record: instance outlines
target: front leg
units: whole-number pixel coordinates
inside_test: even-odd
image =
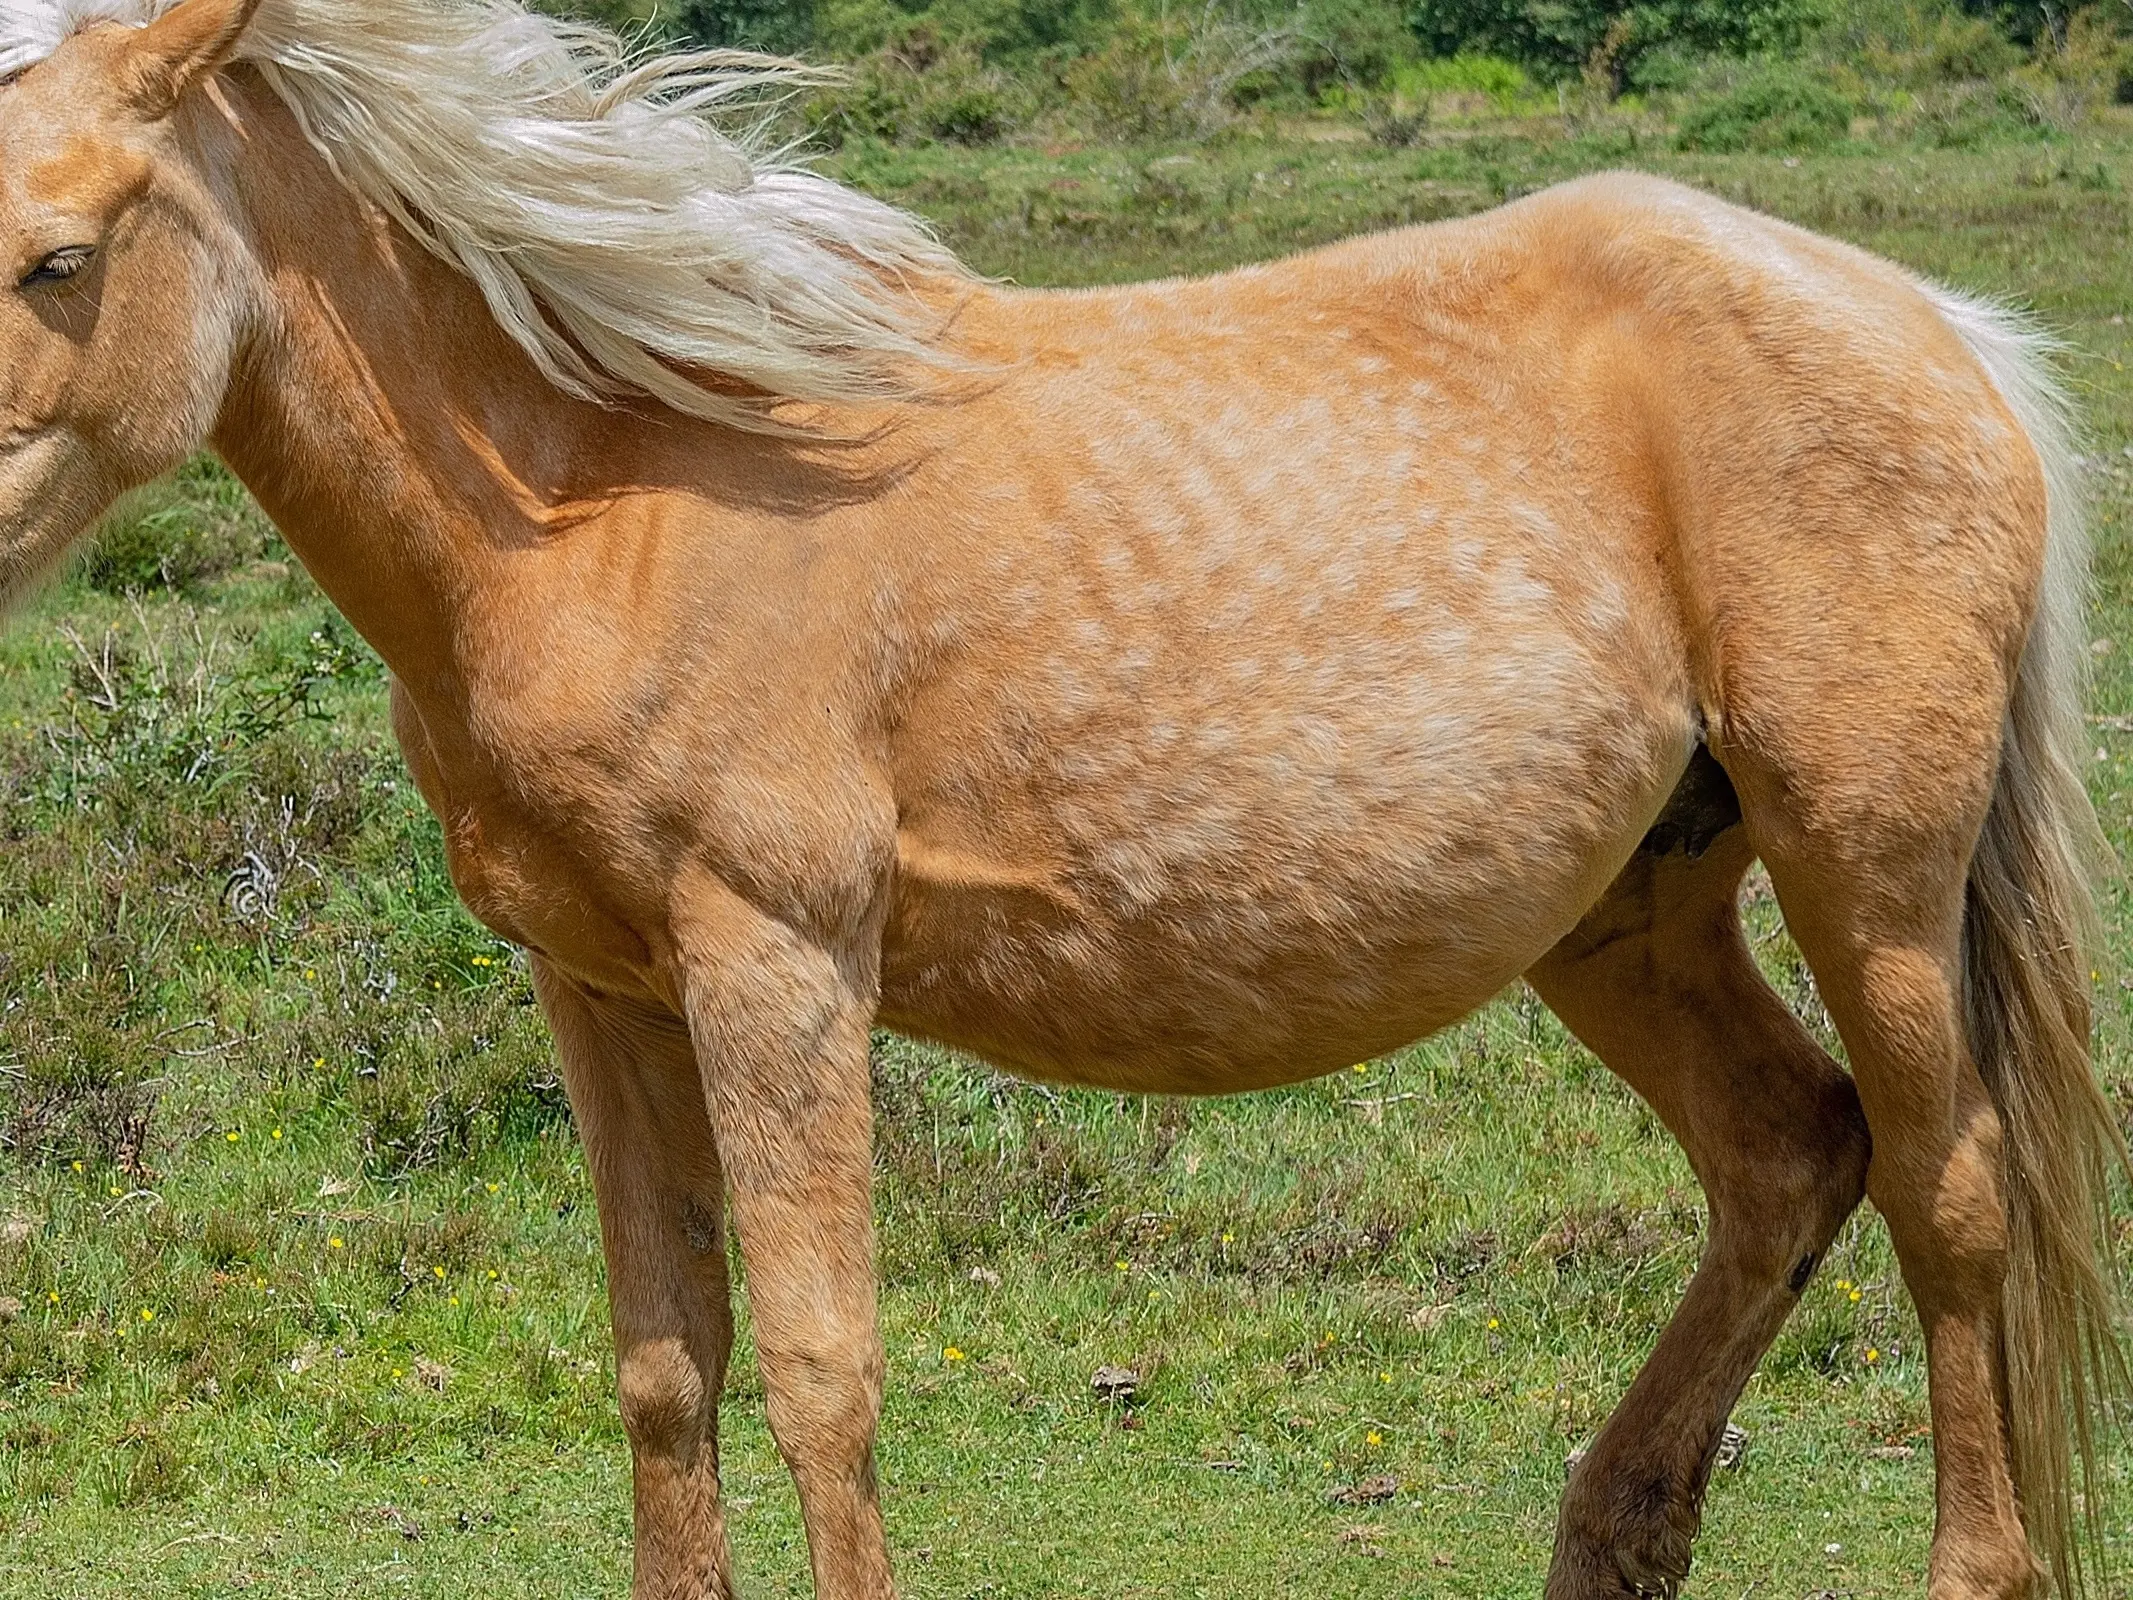
[[[635,1511],[634,1600],[731,1600],[733,1593],[718,1476],[718,1410],[733,1334],[723,1225],[721,1176],[691,1042],[679,1019],[591,994],[536,957],[532,963],[536,993],[550,1023],[597,1198],[608,1275],[621,1416],[632,1448]]]
[[[770,1427],[798,1489],[819,1600],[894,1600],[872,1453],[882,1397],[884,1360],[877,1322],[870,1179],[872,1134],[868,1050],[877,966],[874,951],[834,950],[716,887],[702,891],[678,923],[686,1007],[729,1188],[747,1279]]]

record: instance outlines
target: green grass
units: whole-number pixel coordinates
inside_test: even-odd
[[[126,513],[98,559],[0,636],[0,1591],[1,1596],[623,1594],[629,1501],[591,1197],[520,961],[455,907],[432,826],[390,749],[379,669],[223,478],[198,467]],[[1537,1591],[1566,1452],[1595,1429],[1653,1341],[1696,1259],[1701,1201],[1671,1141],[1530,997],[1516,992],[1448,1035],[1333,1081],[1196,1105],[1037,1089],[888,1038],[877,1048],[884,1325],[891,1368],[881,1467],[902,1582],[912,1597],[1527,1595]],[[2133,384],[2127,378],[2133,126],[2107,123],[2080,137],[1961,150],[1849,146],[1807,156],[1678,154],[1664,141],[1530,124],[1412,149],[1246,139],[1182,150],[846,152],[843,174],[933,216],[978,266],[1034,283],[1220,267],[1369,227],[1461,213],[1581,170],[1627,162],[1672,173],[2040,310],[2069,337],[2068,370],[2092,413],[2099,518],[2098,709],[2133,711]],[[1740,1406],[1748,1454],[1714,1483],[1692,1596],[1918,1593],[1933,1471],[1916,1332],[1878,1222],[1854,1222]],[[769,1442],[744,1320],[726,1422],[727,1479],[746,1594],[805,1593],[797,1506]],[[2100,727],[2094,789],[2115,839],[2127,843],[2129,738]],[[2116,1092],[2133,1088],[2126,985],[2104,978],[2103,1066]],[[1813,997],[1764,898],[1752,908],[1772,973],[1812,1017]],[[1130,1414],[1090,1393],[1093,1368],[1134,1364],[1147,1380]],[[1389,1471],[1403,1486],[1390,1504],[1342,1510],[1328,1489]],[[2117,885],[2108,908],[2120,967],[2133,932]]]

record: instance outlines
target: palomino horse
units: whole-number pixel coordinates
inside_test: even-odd
[[[1223,1092],[1301,1079],[1401,1045],[1468,1012],[1521,974],[1676,1133],[1710,1198],[1710,1240],[1680,1312],[1565,1491],[1548,1595],[1664,1594],[1684,1577],[1716,1440],[1743,1384],[1863,1192],[1886,1217],[1927,1334],[1939,1499],[1929,1589],[1940,1600],[2032,1593],[2043,1557],[2075,1584],[2092,1419],[2120,1375],[2098,1224],[2117,1135],[2090,1073],[2077,658],[2084,556],[2065,429],[2035,341],[2008,319],[1859,253],[1657,181],[1620,175],[1571,185],[1474,220],[1386,235],[1210,280],[1042,295],[976,283],[905,217],[717,132],[708,114],[791,71],[747,57],[627,63],[609,38],[485,0],[0,0],[0,546],[12,590],[50,566],[113,496],[212,442],[393,671],[397,730],[474,912],[530,951],[598,1190],[635,1502],[639,1597],[730,1595],[715,1438],[730,1335],[726,1206],[748,1267],[771,1428],[797,1482],[820,1595],[875,1600],[893,1593],[872,1463],[883,1377],[870,1237],[868,1028],[879,1020],[1041,1075],[1129,1091]],[[1735,893],[1759,856],[1849,1051],[1842,1073],[1763,984],[1740,935]]]

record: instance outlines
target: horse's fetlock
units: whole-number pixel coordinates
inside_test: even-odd
[[[1550,1600],[1673,1596],[1688,1575],[1700,1514],[1700,1494],[1677,1473],[1665,1469],[1620,1467],[1589,1474],[1582,1467],[1564,1496],[1558,1530],[1556,1557],[1547,1593]]]

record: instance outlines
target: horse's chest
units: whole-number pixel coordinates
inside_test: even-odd
[[[467,757],[456,741],[434,738],[396,684],[393,705],[395,728],[411,772],[442,828],[447,864],[455,887],[471,913],[491,930],[604,990],[652,996],[652,954],[644,932],[648,920],[634,903],[629,877],[602,846],[610,830],[587,826],[569,799],[570,785],[544,781],[521,762],[507,769]]]

